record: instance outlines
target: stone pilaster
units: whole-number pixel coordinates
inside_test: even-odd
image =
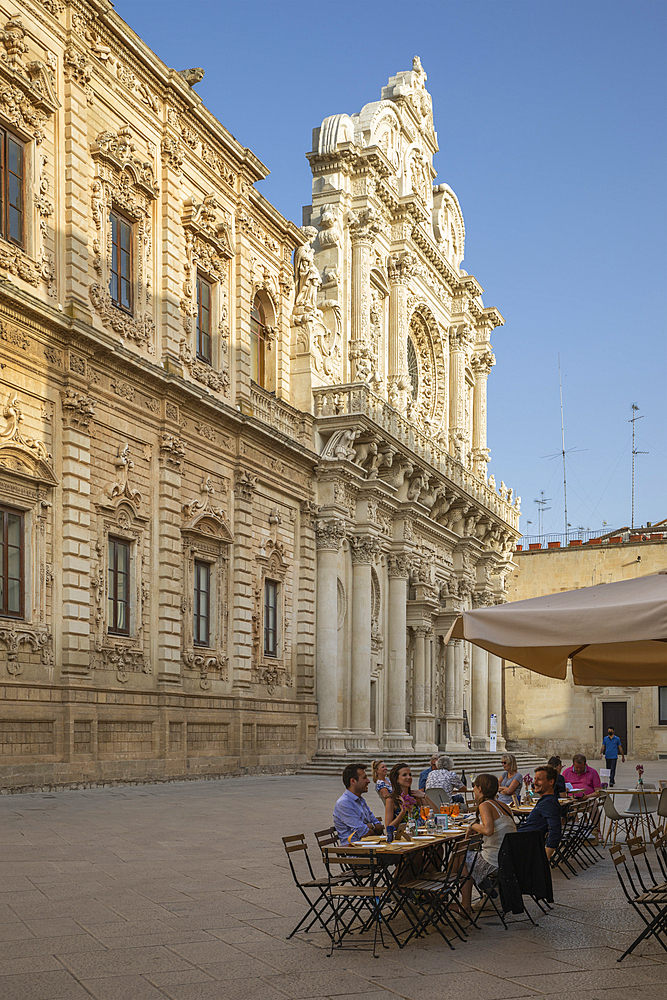
[[[459,752],[467,750],[467,742],[463,736],[463,641],[458,639],[451,639],[446,648],[445,659],[445,688],[444,745],[447,752]]]
[[[353,568],[352,597],[351,699],[351,737],[355,743],[355,749],[377,749],[376,742],[370,726],[371,648],[371,620],[372,616],[371,583],[371,565],[374,557],[379,551],[379,541],[371,535],[355,535],[349,540]]]
[[[472,693],[471,702],[472,708],[471,731],[473,750],[488,750],[489,714],[489,681],[488,652],[480,647],[472,645],[471,683]]]
[[[181,608],[181,599],[189,597],[183,593],[183,559],[181,530],[182,516],[181,467],[186,448],[180,439],[168,433],[162,433],[158,458],[158,485],[157,494],[154,498],[154,520],[158,534],[158,600],[151,603],[153,614],[157,610],[156,633],[152,633],[151,654],[157,667],[158,682],[169,686],[181,683],[181,658],[183,615]]]
[[[90,426],[97,403],[90,397],[71,389],[61,392],[62,410],[62,578],[61,657],[63,678],[75,678],[87,675],[90,668],[91,638],[91,575],[90,529],[92,512],[91,495],[91,455]],[[103,575],[107,568],[101,567],[100,571]]]
[[[316,685],[319,721],[318,752],[335,754],[345,751],[345,742],[339,726],[338,698],[339,694],[337,621],[338,617],[338,575],[337,571],[338,553],[345,534],[344,522],[336,519],[316,521],[317,571]]]
[[[161,242],[161,282],[159,300],[162,362],[167,370],[176,374],[183,374],[182,356],[188,340],[180,304],[186,298],[184,284],[187,276],[184,268],[185,236],[181,217],[182,203],[181,179],[182,147],[179,138],[174,134],[165,133],[162,138],[162,159],[160,207],[162,215],[160,228]],[[190,283],[195,279],[190,274]]]
[[[434,718],[430,710],[430,698],[427,691],[429,672],[426,659],[427,653],[427,639],[431,634],[431,630],[427,625],[412,627],[414,642],[413,690],[412,701],[411,726],[415,752],[432,753],[438,749],[434,741]]]
[[[296,659],[297,693],[311,698],[315,691],[315,584],[315,535],[314,528],[319,508],[310,499],[301,502],[301,511],[299,541],[299,562],[297,632],[297,654]]]
[[[383,740],[384,750],[410,750],[412,742],[410,736],[406,731],[406,676],[407,672],[406,655],[406,615],[407,581],[409,573],[409,556],[404,553],[387,555],[387,563],[389,582],[388,592],[389,614],[387,645],[388,658],[387,671],[387,698],[386,709],[387,723]]]
[[[251,681],[253,589],[252,552],[253,522],[253,497],[256,485],[256,477],[245,470],[238,470],[236,476],[234,502],[234,560],[232,644],[233,687],[236,692],[245,692],[249,689]]]
[[[488,653],[488,706],[489,716],[495,712],[497,719],[497,748],[500,752],[505,749],[505,740],[502,731],[503,716],[502,705],[502,675],[503,659],[494,654]]]

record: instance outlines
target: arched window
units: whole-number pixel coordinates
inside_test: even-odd
[[[419,389],[419,371],[416,350],[411,337],[408,337],[407,344],[407,352],[408,374],[410,381],[411,393],[413,400],[417,400]]]
[[[266,324],[264,310],[258,297],[256,297],[251,311],[250,328],[251,379],[259,385],[265,387]]]

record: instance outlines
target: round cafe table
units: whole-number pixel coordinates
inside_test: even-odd
[[[637,836],[639,826],[641,831],[644,841],[649,841],[651,830],[656,828],[653,816],[657,809],[657,803],[660,793],[659,789],[634,788],[621,788],[616,787],[605,789],[606,793],[612,796],[622,795],[637,796],[638,811],[630,814],[634,821],[634,831]],[[651,801],[648,796],[655,796],[655,807],[651,809]]]

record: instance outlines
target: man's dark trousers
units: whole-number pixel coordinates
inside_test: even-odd
[[[618,758],[605,758],[606,766],[611,772],[610,777],[610,787],[613,787],[615,783],[615,775]]]

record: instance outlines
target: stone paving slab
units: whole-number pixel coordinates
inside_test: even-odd
[[[478,1000],[519,1000],[541,996],[553,1000],[612,1000],[667,996],[667,954],[656,943],[643,945],[619,966],[617,959],[642,926],[622,898],[613,867],[607,859],[569,881],[555,872],[555,909],[547,916],[536,914],[537,928],[523,917],[510,917],[507,932],[495,916],[481,918],[481,929],[450,951],[435,933],[400,950],[392,942],[377,961],[368,951],[345,950],[328,957],[328,938],[322,931],[285,939],[303,912],[303,902],[293,884],[280,837],[305,832],[314,862],[319,865],[312,831],[330,825],[332,806],[343,785],[326,777],[274,776],[0,797],[0,1000],[283,1000],[460,1000],[462,991]]]

